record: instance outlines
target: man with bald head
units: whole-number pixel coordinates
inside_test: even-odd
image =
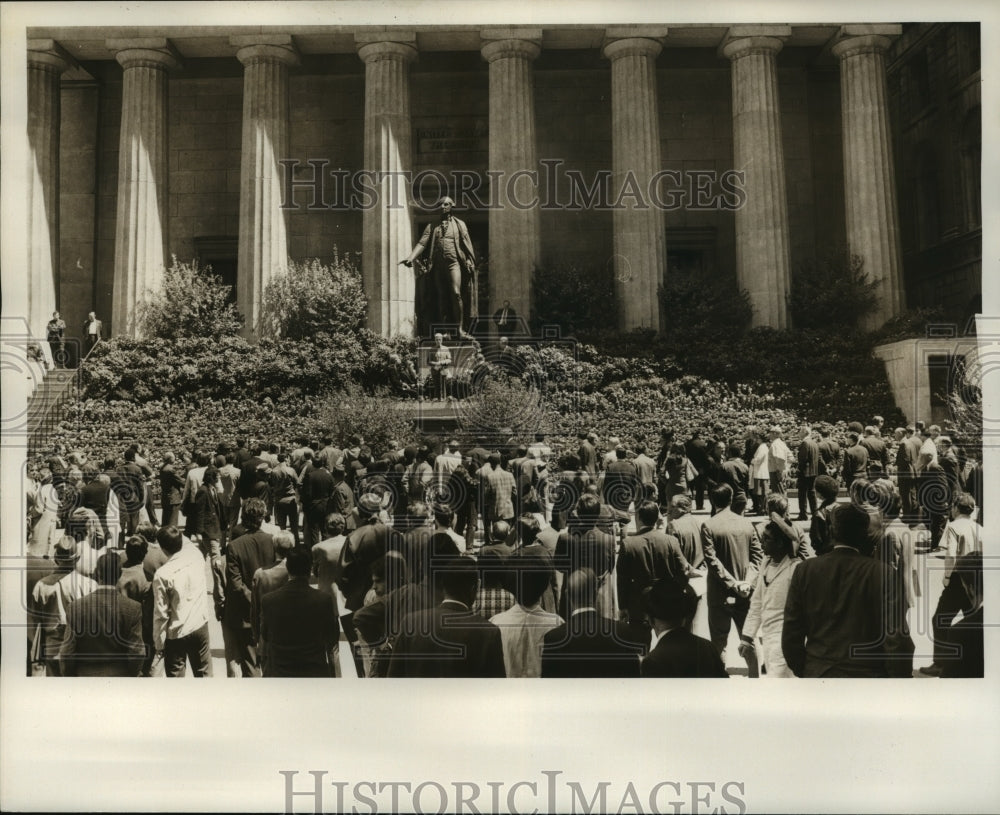
[[[445,195],[439,203],[440,221],[436,224],[428,224],[414,249],[399,263],[409,267],[427,248],[433,284],[436,292],[437,308],[436,319],[431,319],[430,323],[443,322],[457,324],[460,335],[465,334],[466,320],[478,313],[478,290],[475,252],[465,223],[452,215],[454,200]]]

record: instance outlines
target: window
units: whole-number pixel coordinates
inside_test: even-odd
[[[965,224],[969,230],[981,226],[981,108],[977,106],[968,112],[963,121],[961,137],[961,179],[963,192]]]

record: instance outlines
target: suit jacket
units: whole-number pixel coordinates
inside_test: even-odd
[[[73,676],[136,676],[146,654],[142,634],[142,609],[139,603],[121,595],[114,586],[100,586],[95,591],[70,603],[66,612],[67,621],[64,638],[60,651],[60,658],[64,675]]]
[[[704,564],[704,553],[702,537],[703,520],[689,513],[670,520],[665,532],[678,540],[682,553],[692,567],[699,568]]]
[[[304,474],[301,492],[303,507],[306,513],[316,518],[325,518],[329,500],[334,488],[334,483],[332,475],[325,467],[315,467]]]
[[[867,448],[863,446],[859,443],[847,449],[844,454],[843,461],[843,474],[845,483],[849,483],[858,478],[864,478],[867,474],[867,468],[869,457]]]
[[[647,677],[690,678],[728,678],[725,667],[717,651],[709,641],[694,635],[685,629],[674,629],[662,635],[656,645],[641,664],[641,676]]]
[[[174,469],[174,465],[166,464],[161,469],[159,473],[161,496],[161,506],[168,506],[179,505],[182,500],[182,493],[184,486],[184,480],[178,475]]]
[[[886,642],[891,635],[885,624],[886,592],[890,579],[882,562],[850,548],[836,547],[823,556],[800,562],[794,570],[788,590],[782,634],[782,648],[787,664],[798,677],[840,676],[881,677],[889,675],[886,663]]]
[[[840,464],[841,458],[841,449],[838,443],[831,438],[827,437],[822,439],[818,444],[823,470],[823,474],[829,474],[837,470]]]
[[[465,223],[453,215],[451,217],[458,234],[456,244],[461,264],[465,273],[474,273],[476,261],[474,249]],[[427,224],[418,243],[419,250],[413,255],[414,259],[420,256],[426,247],[428,260],[433,264],[435,257],[435,250],[442,233],[443,220],[435,224]],[[477,313],[475,309],[469,313]]]
[[[920,446],[919,441],[916,436],[903,438],[897,446],[896,458],[895,462],[898,475],[902,477],[914,477],[916,472]]]
[[[500,629],[469,610],[463,604],[447,600],[440,605],[408,615],[403,621],[402,630],[395,644],[388,670],[389,677],[498,678],[506,676]]]
[[[575,526],[560,532],[556,545],[554,563],[557,570],[570,574],[577,569],[585,567],[593,569],[598,578],[610,572],[615,567],[615,538],[595,526],[585,527]]]
[[[293,579],[261,597],[261,637],[264,645],[263,676],[268,677],[331,677],[335,673],[327,655],[339,641],[340,629],[334,598],[309,586],[307,578]]]
[[[814,477],[820,474],[820,452],[818,444],[810,438],[805,438],[800,444],[797,451],[798,471],[800,477]]]
[[[708,564],[707,587],[709,598],[721,597],[732,593],[739,582],[755,583],[758,568],[763,558],[763,552],[756,529],[750,520],[726,509],[707,519],[702,528],[702,537],[705,559]]]
[[[346,521],[345,530],[350,532],[357,528],[357,523],[355,513],[354,493],[346,481],[341,481],[334,484],[329,501],[328,512],[337,512],[343,515]]]
[[[642,645],[631,640],[628,627],[624,624],[599,615],[595,609],[586,609],[572,614],[567,622],[546,633],[543,644],[542,659],[542,678],[613,678],[640,677],[640,657],[644,649]]]
[[[619,607],[627,611],[629,621],[634,624],[643,620],[640,601],[642,590],[656,579],[670,578],[681,583],[686,582],[690,566],[682,551],[676,537],[651,528],[644,528],[626,537],[616,568]]]
[[[622,511],[627,511],[630,503],[639,499],[640,482],[638,471],[634,463],[626,459],[618,459],[606,467],[603,489],[603,496],[604,502]]]
[[[264,596],[286,584],[289,579],[286,562],[282,560],[269,568],[265,569],[259,569],[254,573],[252,583],[252,597],[251,624],[254,642],[260,642],[261,602]]]
[[[195,499],[195,513],[196,519],[194,528],[204,539],[222,541],[222,531],[227,525],[226,511],[222,503],[220,493],[216,490],[211,490],[203,484],[197,491]]]
[[[721,463],[721,482],[730,485],[733,490],[733,504],[741,503],[745,504],[748,498],[750,474],[748,465],[739,458],[729,459]]]
[[[480,471],[480,481],[483,493],[482,504],[484,516],[493,519],[505,519],[514,517],[514,508],[512,497],[516,486],[512,474],[501,467],[494,468],[487,464]]]
[[[883,472],[887,472],[888,462],[888,449],[886,444],[881,438],[874,436],[865,436],[859,443],[868,451],[869,457],[869,464],[879,463]]]
[[[228,628],[251,628],[252,594],[253,576],[258,569],[268,568],[276,562],[272,536],[259,530],[236,538],[228,544],[226,556],[226,578],[225,603],[223,621]]]

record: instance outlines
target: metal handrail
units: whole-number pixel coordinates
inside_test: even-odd
[[[82,373],[85,365],[91,354],[103,340],[99,339],[80,359],[72,377],[67,378],[60,389],[51,395],[51,401],[44,409],[34,428],[27,428],[28,436],[28,457],[35,455],[48,441],[56,427],[64,418],[66,405],[71,399],[74,391],[78,394],[82,392]]]

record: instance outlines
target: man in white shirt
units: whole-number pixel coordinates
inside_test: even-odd
[[[195,677],[212,677],[212,669],[208,623],[207,587],[204,558],[196,545],[185,540],[177,527],[170,526],[159,529],[156,539],[169,558],[156,572],[153,578],[154,613],[153,618],[153,639],[157,662],[162,657],[167,677],[184,677],[188,661]]]
[[[462,462],[462,457],[459,451],[459,442],[453,439],[448,442],[444,451],[435,458],[434,467],[434,480],[438,488],[442,490],[449,481],[450,476]]]
[[[500,629],[506,673],[507,677],[540,677],[542,672],[542,653],[545,634],[564,623],[560,615],[542,610],[540,600],[554,577],[551,559],[540,553],[517,554],[507,562],[513,568],[516,581],[515,595],[519,602],[506,611],[492,617],[490,621]]]
[[[783,481],[785,472],[792,455],[790,450],[782,438],[782,429],[778,426],[773,426],[770,430],[769,435],[770,441],[768,457],[768,468],[771,493],[785,494]]]
[[[937,425],[932,425],[921,432],[921,437],[923,440],[920,448],[917,466],[917,473],[923,472],[932,463],[936,464],[938,460],[938,453],[936,441],[940,433],[940,427]]]
[[[466,539],[453,530],[455,514],[451,509],[445,506],[440,506],[434,510],[434,525],[433,534],[439,533],[448,535],[455,543],[459,552],[465,552],[467,549]]]

